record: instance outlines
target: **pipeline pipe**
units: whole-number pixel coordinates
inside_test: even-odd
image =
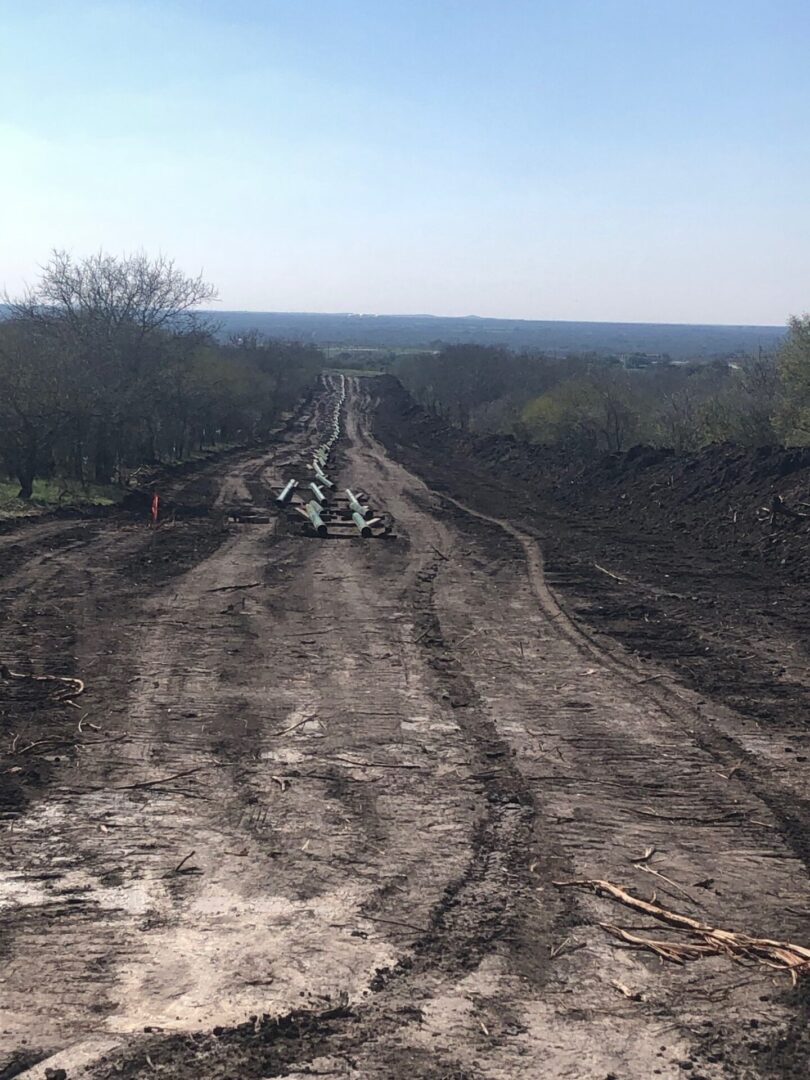
[[[328,500],[325,494],[319,486],[314,482],[310,482],[308,486],[315,496],[316,499],[320,505],[324,506],[328,505]]]
[[[372,531],[362,516],[358,513],[354,511],[352,518],[360,534],[364,538],[368,538],[372,536]]]
[[[320,506],[314,500],[309,502],[306,508],[307,516],[314,527],[319,537],[326,537],[328,533],[327,527],[324,523],[320,513]]]
[[[286,505],[289,501],[294,491],[298,485],[298,481],[294,479],[289,481],[276,499],[277,503],[282,506]]]
[[[321,485],[330,489],[334,487],[333,482],[328,479],[323,472],[320,466],[315,462],[313,466],[317,479]]]
[[[373,515],[373,511],[368,506],[363,506],[354,494],[350,489],[345,489],[349,505],[354,514],[359,515],[364,521]]]

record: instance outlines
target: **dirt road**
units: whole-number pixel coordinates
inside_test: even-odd
[[[3,659],[12,670],[77,676],[88,685],[75,707],[49,699],[46,684],[3,681],[4,793],[0,999],[0,1077],[39,1076],[62,1066],[69,1076],[445,1078],[624,1080],[805,1075],[803,995],[783,972],[717,955],[678,965],[615,940],[600,922],[648,937],[668,936],[663,927],[611,900],[554,882],[606,878],[709,925],[808,944],[807,871],[762,793],[737,778],[729,736],[701,720],[693,690],[652,679],[622,652],[596,645],[546,584],[540,550],[524,531],[435,494],[372,437],[373,382],[349,381],[335,478],[364,490],[396,521],[395,540],[308,539],[273,515],[268,524],[225,525],[215,516],[186,517],[151,537],[139,522],[52,523],[2,539]],[[262,454],[244,454],[177,489],[177,504],[267,508],[286,465],[317,443],[338,391],[334,378],[275,447]]]

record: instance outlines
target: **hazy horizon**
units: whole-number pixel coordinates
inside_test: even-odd
[[[200,270],[218,287],[223,310],[401,313],[548,321],[773,326],[810,307],[810,145],[802,139],[810,90],[810,6],[800,0],[722,0],[664,5],[638,0],[476,0],[297,2],[290,0],[79,0],[69,5],[46,0],[34,6],[8,6],[0,46],[0,90],[7,109],[0,117],[0,198],[5,217],[0,285],[16,295],[56,247],[82,256],[97,251],[167,253],[189,274]]]
[[[490,345],[516,352],[527,351],[549,355],[668,355],[675,359],[704,359],[717,356],[748,355],[774,351],[784,338],[785,326],[733,324],[692,324],[501,319],[476,316],[440,316],[429,314],[390,314],[275,312],[221,310],[210,313],[220,339],[256,331],[270,338],[307,341],[322,347],[339,346],[381,349],[431,349],[444,344]]]
[[[499,314],[482,314],[471,312],[458,315],[450,315],[444,312],[411,311],[383,311],[375,312],[343,310],[324,311],[318,310],[266,308],[217,308],[203,310],[216,314],[246,314],[367,318],[440,319],[466,319],[488,321],[517,322],[564,323],[576,324],[693,327],[740,327],[785,330],[786,320],[781,323],[729,323],[707,322],[699,323],[682,321],[603,319],[567,319],[523,317]]]

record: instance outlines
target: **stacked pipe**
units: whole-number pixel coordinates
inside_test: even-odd
[[[341,434],[340,413],[346,398],[345,376],[339,374],[339,390],[333,413],[330,437],[314,450],[310,467],[316,478],[307,484],[312,497],[305,505],[296,507],[297,511],[308,519],[318,536],[328,536],[328,528],[323,516],[324,511],[329,507],[335,485],[325,473],[331,451]],[[368,538],[374,535],[374,528],[383,524],[382,519],[376,516],[368,504],[368,496],[362,491],[354,492],[346,487],[345,492],[349,512],[339,510],[333,519],[336,524],[353,524],[360,536]],[[298,484],[297,480],[290,480],[276,500],[282,506],[289,503]]]
[[[338,377],[340,381],[340,387],[338,397],[333,411],[331,431],[330,437],[317,448],[313,455],[313,467],[317,474],[319,470],[324,477],[323,471],[326,466],[329,456],[334,445],[340,437],[340,413],[346,397],[345,378],[341,373]],[[331,483],[326,486],[332,487]]]
[[[327,503],[327,498],[323,489],[331,490],[334,486],[333,482],[327,477],[325,470],[331,450],[340,436],[340,414],[345,398],[345,376],[339,374],[340,387],[337,401],[333,410],[331,436],[314,451],[311,466],[317,482],[310,483],[309,487],[316,499],[307,506],[307,514],[316,526],[319,535],[326,535],[326,528],[319,516],[320,525],[324,531],[314,522],[309,508],[316,502],[320,511]]]
[[[358,516],[364,521],[372,517],[373,513],[368,506],[364,506],[352,491],[347,488],[345,490],[350,508],[354,515]]]
[[[321,516],[321,505],[315,500],[311,500],[306,507],[306,513],[314,528],[318,536],[325,537],[328,533],[328,529]]]
[[[286,485],[277,498],[276,501],[279,505],[284,506],[290,501],[295,489],[298,485],[298,481],[292,478]]]
[[[328,500],[325,494],[319,486],[314,482],[310,482],[308,486],[321,506],[328,506]]]

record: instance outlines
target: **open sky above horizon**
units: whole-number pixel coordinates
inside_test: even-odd
[[[810,307],[810,4],[805,0],[309,0],[64,0],[60,2],[0,3],[0,285],[13,294],[34,280],[50,249],[165,252],[189,272],[201,271],[218,287],[224,309],[417,313],[577,320],[777,324]]]

